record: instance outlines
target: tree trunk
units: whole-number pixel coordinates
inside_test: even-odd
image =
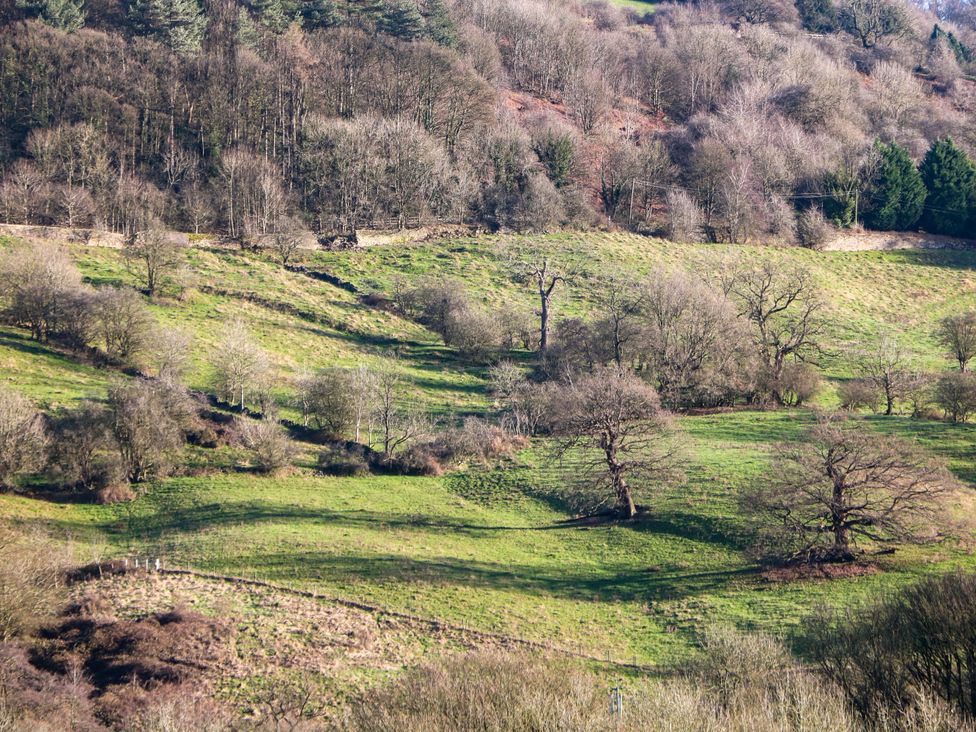
[[[539,350],[541,354],[545,353],[548,347],[549,317],[550,319],[550,299],[543,291],[540,294],[541,303],[540,316],[540,333]]]
[[[637,515],[637,511],[633,496],[623,474],[623,468],[616,459],[617,451],[617,445],[613,435],[605,436],[603,443],[607,466],[609,470],[612,484],[617,501],[616,510],[622,518],[630,519]]]

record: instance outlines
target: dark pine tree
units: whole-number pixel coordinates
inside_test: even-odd
[[[179,53],[189,53],[200,49],[206,25],[206,19],[196,0],[133,0],[129,7],[129,18],[133,27],[139,34],[152,37]]]
[[[950,138],[944,138],[934,142],[920,165],[921,176],[928,193],[921,221],[922,226],[927,232],[955,236],[973,236],[972,227],[976,218],[976,166]]]
[[[867,184],[864,199],[864,223],[869,229],[907,231],[915,228],[923,212],[927,192],[921,176],[906,150],[896,143],[886,144],[877,141],[875,147],[878,157],[878,162],[873,175]]]
[[[383,17],[386,9],[386,5],[384,0],[344,0],[344,11],[346,16],[347,22],[359,24],[360,26],[375,27]]]
[[[86,18],[86,12],[84,8],[84,0],[17,0],[16,6],[25,11],[28,16],[40,18],[46,24],[64,31],[72,32],[84,26]]]
[[[423,13],[427,28],[427,34],[431,40],[440,45],[452,48],[457,46],[458,40],[457,31],[453,20],[443,0],[427,0]]]
[[[379,31],[403,40],[414,40],[423,34],[425,29],[424,20],[415,2],[411,0],[388,0],[383,14],[379,21],[378,25]]]
[[[825,34],[833,32],[837,26],[837,20],[836,11],[831,0],[797,0],[796,4],[803,27],[811,33]]]
[[[343,21],[335,0],[304,0],[300,6],[299,12],[302,18],[304,28],[310,29],[335,27]]]

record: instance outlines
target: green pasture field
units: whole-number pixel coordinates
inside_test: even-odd
[[[676,419],[687,444],[684,482],[671,486],[641,485],[640,502],[650,508],[646,518],[632,525],[574,526],[560,490],[572,477],[572,468],[555,461],[541,440],[498,467],[468,466],[440,477],[325,478],[314,471],[315,445],[305,445],[294,469],[278,477],[260,477],[237,467],[234,450],[187,448],[188,463],[202,468],[152,484],[134,503],[111,506],[0,495],[0,515],[25,528],[47,530],[76,542],[79,559],[131,552],[163,556],[168,562],[228,574],[245,574],[489,630],[567,645],[624,660],[668,664],[689,656],[702,629],[716,622],[788,636],[817,603],[849,603],[932,572],[976,565],[970,553],[971,529],[939,546],[911,547],[877,560],[881,571],[842,579],[777,581],[763,574],[748,554],[746,524],[738,509],[738,495],[768,476],[770,460],[782,442],[801,439],[814,417],[806,410],[736,411]],[[285,271],[264,256],[201,248],[189,257],[198,285],[183,301],[168,298],[151,306],[159,321],[189,329],[197,338],[190,387],[206,390],[211,382],[207,356],[229,317],[243,317],[271,355],[280,375],[279,399],[289,415],[287,383],[305,368],[387,363],[396,351],[414,399],[445,415],[491,411],[484,367],[467,366],[424,329],[389,312],[366,306],[351,292],[299,273]],[[660,268],[689,269],[708,277],[727,258],[752,261],[769,258],[797,263],[814,272],[828,305],[830,351],[821,365],[832,382],[852,376],[850,352],[887,332],[899,333],[925,368],[949,368],[931,333],[940,316],[976,305],[976,253],[951,251],[826,253],[756,247],[681,246],[631,235],[575,234],[503,239],[511,247],[541,246],[579,271],[575,283],[559,293],[558,315],[585,314],[597,306],[601,274],[611,267],[639,276]],[[531,292],[511,282],[495,251],[500,239],[486,237],[308,255],[306,266],[340,278],[366,293],[391,294],[396,277],[461,278],[485,303],[533,306]],[[51,412],[103,395],[112,376],[9,328],[0,328],[0,379]],[[945,458],[965,485],[954,508],[957,518],[967,518],[976,481],[976,426],[896,418],[868,417],[870,427],[911,437]],[[71,249],[85,277],[93,283],[136,283],[115,250],[79,247]],[[835,399],[829,389],[821,402],[829,407]]]

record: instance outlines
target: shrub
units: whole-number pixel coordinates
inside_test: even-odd
[[[403,475],[424,476],[441,476],[444,472],[444,467],[438,459],[426,445],[412,445],[401,453],[393,456],[388,456],[384,464],[387,469]]]
[[[804,247],[820,251],[828,242],[833,232],[833,228],[819,208],[809,208],[802,211],[797,217],[797,236],[800,243]]]
[[[370,471],[371,451],[366,446],[355,444],[331,445],[319,453],[318,460],[319,470],[325,474],[346,477],[351,477],[367,475]]]
[[[117,487],[124,483],[126,478],[122,463],[119,447],[112,433],[112,416],[106,409],[95,405],[89,405],[69,413],[55,422],[53,429],[51,464],[53,475],[64,488],[101,491]]]
[[[806,363],[792,363],[784,366],[779,378],[776,389],[785,405],[798,407],[816,396],[822,388],[822,380],[817,369]]]
[[[880,395],[874,383],[870,379],[859,378],[842,382],[837,389],[841,404],[841,408],[850,411],[854,411],[866,408],[874,412],[878,411],[880,403]]]
[[[285,430],[277,421],[267,418],[260,420],[239,417],[235,422],[235,430],[242,445],[249,451],[254,469],[264,473],[274,473],[289,465],[295,454],[295,447]]]
[[[14,481],[19,475],[41,469],[44,465],[48,442],[48,436],[41,417],[26,398],[4,387],[0,387],[0,489],[12,487]]]
[[[0,641],[5,642],[24,634],[38,625],[44,619],[44,615],[56,606],[62,597],[62,586],[63,572],[68,562],[68,554],[35,537],[25,537],[0,527]]]
[[[111,505],[119,503],[126,503],[135,500],[137,495],[130,485],[122,482],[111,482],[97,489],[95,494],[96,502],[102,505]]]
[[[976,412],[976,374],[969,372],[955,372],[942,375],[935,384],[934,399],[937,405],[943,410],[945,418],[953,422],[965,422],[973,412]]]
[[[971,717],[976,711],[976,647],[972,630],[976,623],[976,574],[956,572],[924,580],[872,604],[843,611],[820,610],[805,622],[801,644],[830,679],[844,690],[858,711],[870,722],[888,721],[894,710],[911,711],[916,718],[949,717],[951,722],[943,727],[917,727],[921,729],[973,729],[969,724],[944,712],[933,714],[932,696],[947,702],[958,712]],[[906,726],[899,729],[917,729]]]
[[[423,449],[442,464],[458,463],[468,459],[487,462],[509,454],[525,446],[527,442],[524,437],[511,434],[501,427],[477,418],[466,418],[462,427],[441,432],[422,445]]]

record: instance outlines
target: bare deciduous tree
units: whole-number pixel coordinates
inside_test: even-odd
[[[283,266],[287,266],[291,260],[301,248],[303,231],[296,221],[286,217],[284,221],[279,222],[270,238],[270,246]]]
[[[13,487],[13,480],[21,474],[41,469],[44,466],[49,439],[41,415],[37,413],[29,401],[19,394],[4,387],[0,389],[0,489]]]
[[[161,229],[153,228],[139,232],[124,250],[128,261],[137,266],[148,295],[152,297],[161,289],[167,276],[177,270],[183,260],[183,246],[175,236]]]
[[[619,275],[611,275],[602,289],[602,308],[603,313],[599,327],[605,325],[614,361],[618,368],[623,368],[625,353],[631,343],[637,338],[639,330],[637,322],[642,305],[643,293],[641,288],[636,284]]]
[[[692,391],[704,391],[717,396],[723,393],[732,394],[748,390],[747,380],[740,383],[743,368],[751,358],[749,351],[749,334],[727,300],[700,282],[680,273],[652,275],[642,285],[639,334],[633,346],[637,368],[654,380],[667,408],[677,408],[687,403]]]
[[[160,382],[146,379],[136,379],[131,381],[117,383],[109,390],[108,401],[111,412],[111,428],[119,449],[129,480],[138,483],[166,474],[170,468],[175,454],[185,444],[185,430],[195,415],[193,406],[183,389]]]
[[[325,431],[330,436],[336,438],[342,437],[352,425],[356,416],[356,407],[355,392],[352,381],[353,373],[342,369],[326,369],[314,374],[303,377],[298,382],[299,399],[305,424],[313,423],[316,428]]]
[[[944,318],[941,322],[936,335],[941,345],[947,349],[958,364],[960,371],[966,371],[969,362],[976,354],[976,312],[971,311]]]
[[[862,376],[873,384],[880,392],[885,404],[885,416],[892,416],[896,401],[903,396],[910,373],[910,358],[908,352],[892,337],[884,335],[873,348],[861,354],[858,359],[858,367]]]
[[[865,49],[873,48],[880,43],[886,43],[909,34],[911,30],[909,19],[903,7],[890,0],[844,0],[840,4],[838,18],[844,30],[857,38]]]
[[[781,266],[768,260],[755,268],[735,271],[724,275],[723,288],[741,304],[740,314],[753,323],[760,356],[766,368],[772,395],[778,402],[783,401],[775,386],[788,359],[804,360],[821,351],[818,340],[824,330],[820,315],[823,307],[811,275],[806,270]]]
[[[822,416],[804,443],[784,445],[769,475],[775,476],[769,485],[747,495],[745,508],[768,522],[766,528],[779,544],[776,548],[784,558],[817,561],[846,561],[854,558],[859,539],[880,543],[920,540],[930,536],[945,498],[955,482],[944,466],[923,452],[912,442],[871,432],[856,420],[835,416]]]
[[[505,260],[514,280],[519,283],[532,283],[539,298],[539,354],[544,355],[549,346],[550,322],[554,293],[559,285],[572,279],[572,273],[563,268],[548,255],[542,252],[517,252],[510,250],[504,252]]]
[[[934,387],[934,398],[937,405],[943,409],[945,417],[953,422],[965,422],[976,410],[976,374],[969,372],[958,372],[954,373],[947,373],[940,377]]]
[[[430,434],[432,430],[432,423],[427,415],[411,409],[404,405],[402,375],[398,366],[394,363],[376,371],[376,401],[375,405],[377,425],[381,435],[383,453],[389,458],[396,452],[413,442]]]
[[[95,305],[97,328],[107,354],[111,357],[123,362],[127,362],[137,357],[147,348],[153,320],[140,295],[130,288],[105,287],[98,290]]]
[[[684,189],[670,189],[665,197],[668,210],[667,235],[670,240],[681,243],[693,243],[699,241],[702,237],[702,212],[694,200]]]
[[[157,377],[161,380],[176,384],[181,384],[192,363],[191,352],[193,341],[192,335],[187,331],[177,328],[158,328],[153,335],[152,341],[148,348],[148,360]]]
[[[664,482],[673,477],[677,450],[668,416],[661,408],[658,396],[654,389],[633,374],[613,368],[605,368],[580,377],[554,392],[550,408],[554,432],[558,437],[558,453],[565,456],[577,450],[582,453],[580,466],[588,478],[608,488],[615,511],[621,518],[634,518],[638,510],[634,496],[634,482]]]
[[[223,337],[212,356],[211,363],[216,374],[216,386],[219,393],[243,412],[248,402],[260,397],[270,375],[270,367],[266,353],[255,341],[244,323],[239,320],[233,320],[228,324]]]

